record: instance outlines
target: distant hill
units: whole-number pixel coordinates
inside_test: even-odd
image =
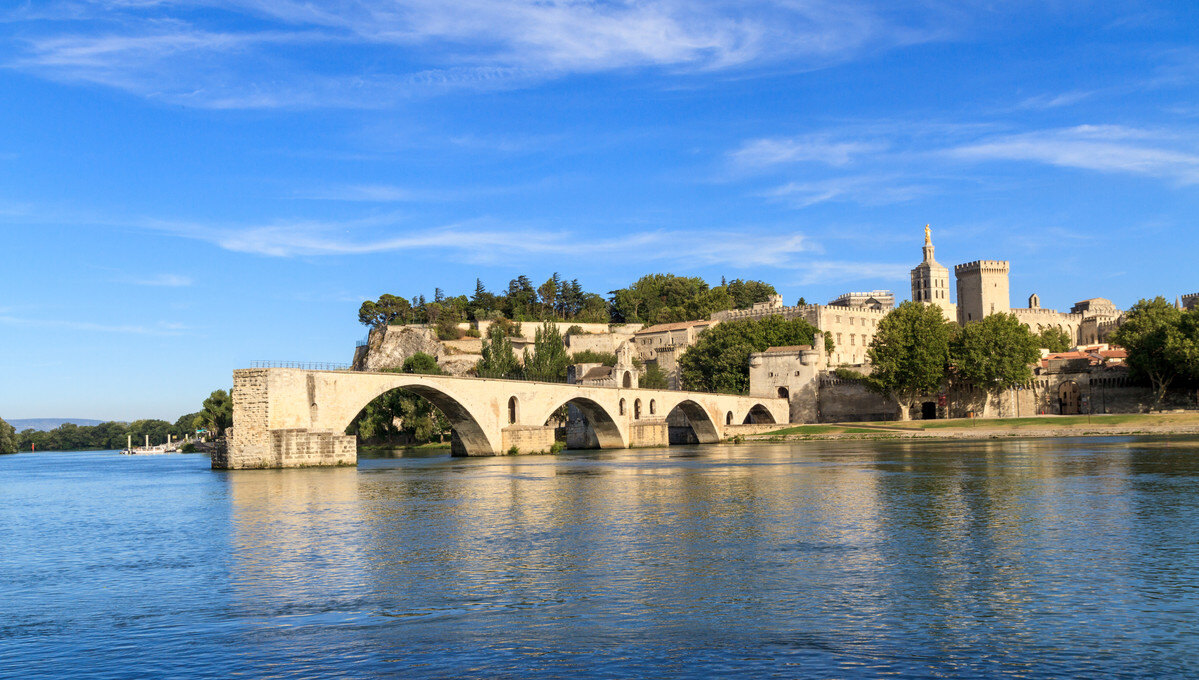
[[[27,429],[31,429],[41,431],[49,431],[54,429],[65,423],[72,423],[81,426],[94,426],[106,421],[91,419],[65,418],[34,418],[32,419],[15,419],[7,420],[8,423],[14,427],[17,432],[21,432]]]

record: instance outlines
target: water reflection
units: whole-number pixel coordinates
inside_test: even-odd
[[[531,675],[603,677],[749,675],[824,677],[1186,677],[1196,672],[1199,556],[1199,440],[1090,439],[1045,441],[804,443],[770,446],[725,446],[473,459],[424,454],[362,461],[359,468],[204,473],[196,479],[225,489],[210,498],[209,552],[220,552],[220,582],[192,594],[207,605],[175,604],[181,619],[209,622],[212,648],[196,640],[195,658],[237,660],[186,666],[191,676],[427,676],[526,677]],[[17,602],[54,601],[26,579],[31,593]]]

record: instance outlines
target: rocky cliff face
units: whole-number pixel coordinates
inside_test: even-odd
[[[353,364],[354,370],[375,371],[401,367],[407,358],[421,352],[434,356],[443,369],[454,375],[463,375],[473,368],[480,357],[477,353],[468,353],[450,343],[444,343],[438,340],[433,329],[425,326],[410,325],[406,326],[389,326],[371,331],[366,345],[356,349]]]
[[[389,326],[378,329],[371,329],[366,346],[357,349],[353,366],[355,370],[377,371],[390,368],[399,368],[407,358],[419,352],[423,352],[437,357],[443,348],[432,329],[420,326]]]

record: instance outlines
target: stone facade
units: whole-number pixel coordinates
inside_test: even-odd
[[[813,345],[770,348],[763,352],[750,354],[750,396],[786,398],[789,404],[789,423],[809,423],[818,421],[819,374],[828,366],[822,334],[817,333]]]
[[[980,320],[986,316],[998,313],[1008,313],[1010,309],[1010,301],[1008,277],[1010,264],[1006,261],[978,260],[954,266],[957,283],[957,321],[961,325]]]
[[[888,311],[894,308],[895,298],[894,293],[888,290],[875,290],[866,292],[854,292],[844,293],[828,303],[828,306],[863,308]]]

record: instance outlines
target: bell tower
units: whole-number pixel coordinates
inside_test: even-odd
[[[935,260],[930,226],[926,224],[923,251],[923,261],[911,271],[911,299],[917,302],[936,305],[941,308],[947,320],[956,320],[956,308],[950,301],[949,270]]]

